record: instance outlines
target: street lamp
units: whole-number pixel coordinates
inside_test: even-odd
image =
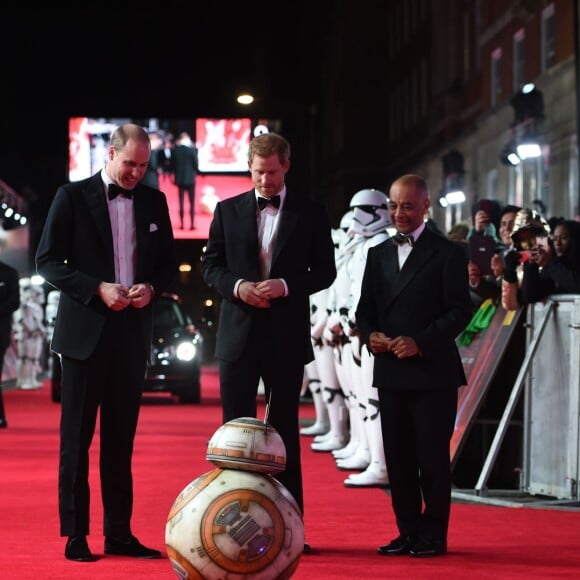
[[[448,192],[445,196],[446,200],[449,205],[453,205],[465,202],[466,198],[464,191],[461,189],[454,189]]]
[[[542,152],[539,144],[537,140],[531,137],[528,137],[520,142],[517,146],[517,153],[518,157],[522,160],[529,158],[536,158],[541,156]]]
[[[254,96],[248,93],[243,93],[239,95],[238,95],[237,99],[236,99],[239,104],[245,105],[249,105],[253,103],[254,101]]]
[[[538,137],[541,123],[544,117],[544,110],[543,95],[533,83],[527,83],[509,100],[514,110],[514,120],[510,127],[510,135],[511,139],[500,152],[500,160],[504,165],[515,166],[525,159],[536,158],[543,155]]]
[[[517,152],[517,149],[514,141],[512,140],[504,146],[500,154],[500,159],[503,164],[511,166],[517,166],[521,161],[521,159]]]

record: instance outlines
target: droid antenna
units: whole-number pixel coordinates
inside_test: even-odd
[[[264,424],[265,432],[266,436],[268,432],[268,420],[270,409],[271,400],[272,394],[272,390],[270,390],[267,401],[265,409]]]

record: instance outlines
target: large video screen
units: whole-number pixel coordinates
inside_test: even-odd
[[[124,123],[133,122],[142,125],[151,136],[153,178],[156,186],[166,195],[176,239],[207,239],[214,208],[217,202],[252,188],[247,165],[248,146],[252,135],[268,130],[267,123],[254,121],[248,118],[230,119],[171,119],[149,118],[145,119],[75,117],[69,119],[69,149],[68,180],[75,181],[86,178],[100,170],[106,163],[109,139],[115,128]],[[179,191],[175,181],[174,167],[171,160],[173,149],[181,140],[186,132],[198,153],[198,171],[195,182],[193,229],[188,193],[183,194],[183,212],[180,211]]]
[[[196,143],[198,148],[199,170],[203,172],[242,172],[247,171],[247,157],[249,144],[252,132],[252,126],[250,118],[225,119],[197,118],[196,123]]]

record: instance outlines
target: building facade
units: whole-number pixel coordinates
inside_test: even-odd
[[[355,15],[348,1],[337,3],[335,40],[329,43],[330,80],[326,90],[323,159],[326,195],[335,204],[337,217],[351,195],[364,186],[387,190],[394,177],[411,171],[423,175],[431,185],[432,215],[442,230],[448,231],[455,222],[472,219],[472,206],[482,198],[537,209],[546,216],[574,217],[580,214],[579,200],[576,53],[577,8],[575,0],[391,0],[388,11],[381,13],[379,2],[364,1]],[[516,166],[509,162],[506,155],[530,137],[537,139],[540,157],[515,158]],[[466,201],[444,207],[446,194],[452,189],[462,189]],[[358,108],[347,107],[357,96],[362,105]],[[531,82],[535,88],[526,94]]]

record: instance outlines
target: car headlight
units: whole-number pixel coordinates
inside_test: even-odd
[[[189,341],[184,341],[177,345],[176,352],[176,358],[181,361],[188,362],[194,359],[196,355],[197,349],[193,343]]]

